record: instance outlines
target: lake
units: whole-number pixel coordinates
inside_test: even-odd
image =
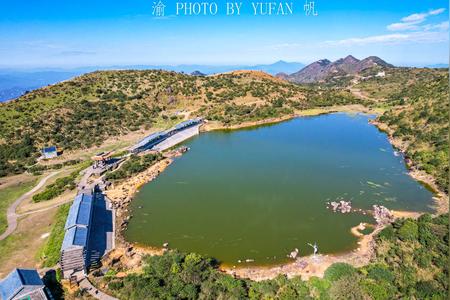
[[[172,247],[187,252],[194,252],[213,257],[228,265],[238,265],[238,260],[254,259],[254,265],[272,265],[288,261],[286,255],[296,247],[300,250],[299,256],[312,254],[312,248],[307,244],[317,242],[320,253],[339,253],[357,248],[357,238],[351,234],[350,228],[362,222],[375,223],[370,216],[354,213],[346,214],[334,213],[325,207],[329,201],[351,200],[353,208],[370,209],[373,204],[379,204],[395,210],[432,211],[433,194],[409,176],[402,157],[395,153],[385,134],[369,123],[370,115],[336,113],[311,117],[303,117],[272,125],[233,131],[220,131],[203,133],[184,143],[191,149],[172,164],[155,180],[145,185],[135,197],[131,205],[133,216],[125,233],[126,240],[140,244],[159,247],[166,242]]]

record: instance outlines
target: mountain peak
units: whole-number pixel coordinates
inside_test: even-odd
[[[345,62],[352,63],[356,63],[360,61],[360,60],[351,55],[346,56],[343,60]]]
[[[333,62],[332,62],[327,59],[322,59],[312,63],[299,71],[288,76],[288,80],[299,83],[310,83],[328,79],[329,78],[339,76],[354,75],[359,74],[361,71],[375,67],[389,68],[394,66],[375,56],[371,56],[364,59],[360,60],[351,55],[349,55],[344,58],[341,58]],[[284,77],[283,75],[278,77]]]
[[[312,64],[316,64],[314,63],[321,65],[321,66],[325,66],[331,64],[331,61],[327,59],[323,59],[319,60]]]
[[[205,74],[197,70],[193,72],[190,74],[193,76],[207,76]]]
[[[361,67],[367,68],[375,66],[385,67],[389,68],[394,66],[388,63],[382,59],[376,56],[370,56],[360,61],[361,65]]]

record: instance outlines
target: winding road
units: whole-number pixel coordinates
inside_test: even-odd
[[[15,202],[10,205],[7,210],[7,228],[4,233],[0,235],[0,241],[3,240],[13,233],[17,227],[17,220],[20,215],[16,213],[17,207],[28,197],[45,185],[47,180],[61,172],[62,171],[56,171],[51,173],[39,181],[39,183],[32,189],[18,198]]]

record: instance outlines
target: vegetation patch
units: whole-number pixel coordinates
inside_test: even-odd
[[[88,161],[82,163],[80,167],[79,167],[68,176],[59,178],[53,183],[47,186],[46,186],[45,190],[39,193],[35,194],[32,198],[33,202],[38,202],[47,201],[52,199],[62,194],[68,190],[74,190],[76,187],[76,180],[80,172],[87,167],[91,163]]]
[[[60,256],[60,252],[65,233],[64,226],[65,228],[66,219],[71,205],[72,204],[68,203],[61,206],[58,210],[55,219],[54,223],[47,241],[40,250],[38,254],[41,262],[42,267],[51,267],[57,264],[59,260]]]
[[[133,155],[125,162],[123,164],[119,169],[109,173],[105,177],[106,180],[116,181],[131,177],[133,175],[141,172],[145,170],[163,157],[158,153],[154,154],[148,154],[140,156],[138,155]]]

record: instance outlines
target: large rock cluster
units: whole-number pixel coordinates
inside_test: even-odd
[[[330,203],[326,203],[330,205],[333,212],[350,213],[352,208],[351,206],[351,202],[350,201],[346,201],[342,200],[338,202],[336,202],[334,201]],[[329,207],[328,205],[327,207]]]
[[[390,210],[383,206],[379,205],[373,205],[373,215],[378,225],[385,225],[393,222],[394,220],[394,216],[393,214]]]

